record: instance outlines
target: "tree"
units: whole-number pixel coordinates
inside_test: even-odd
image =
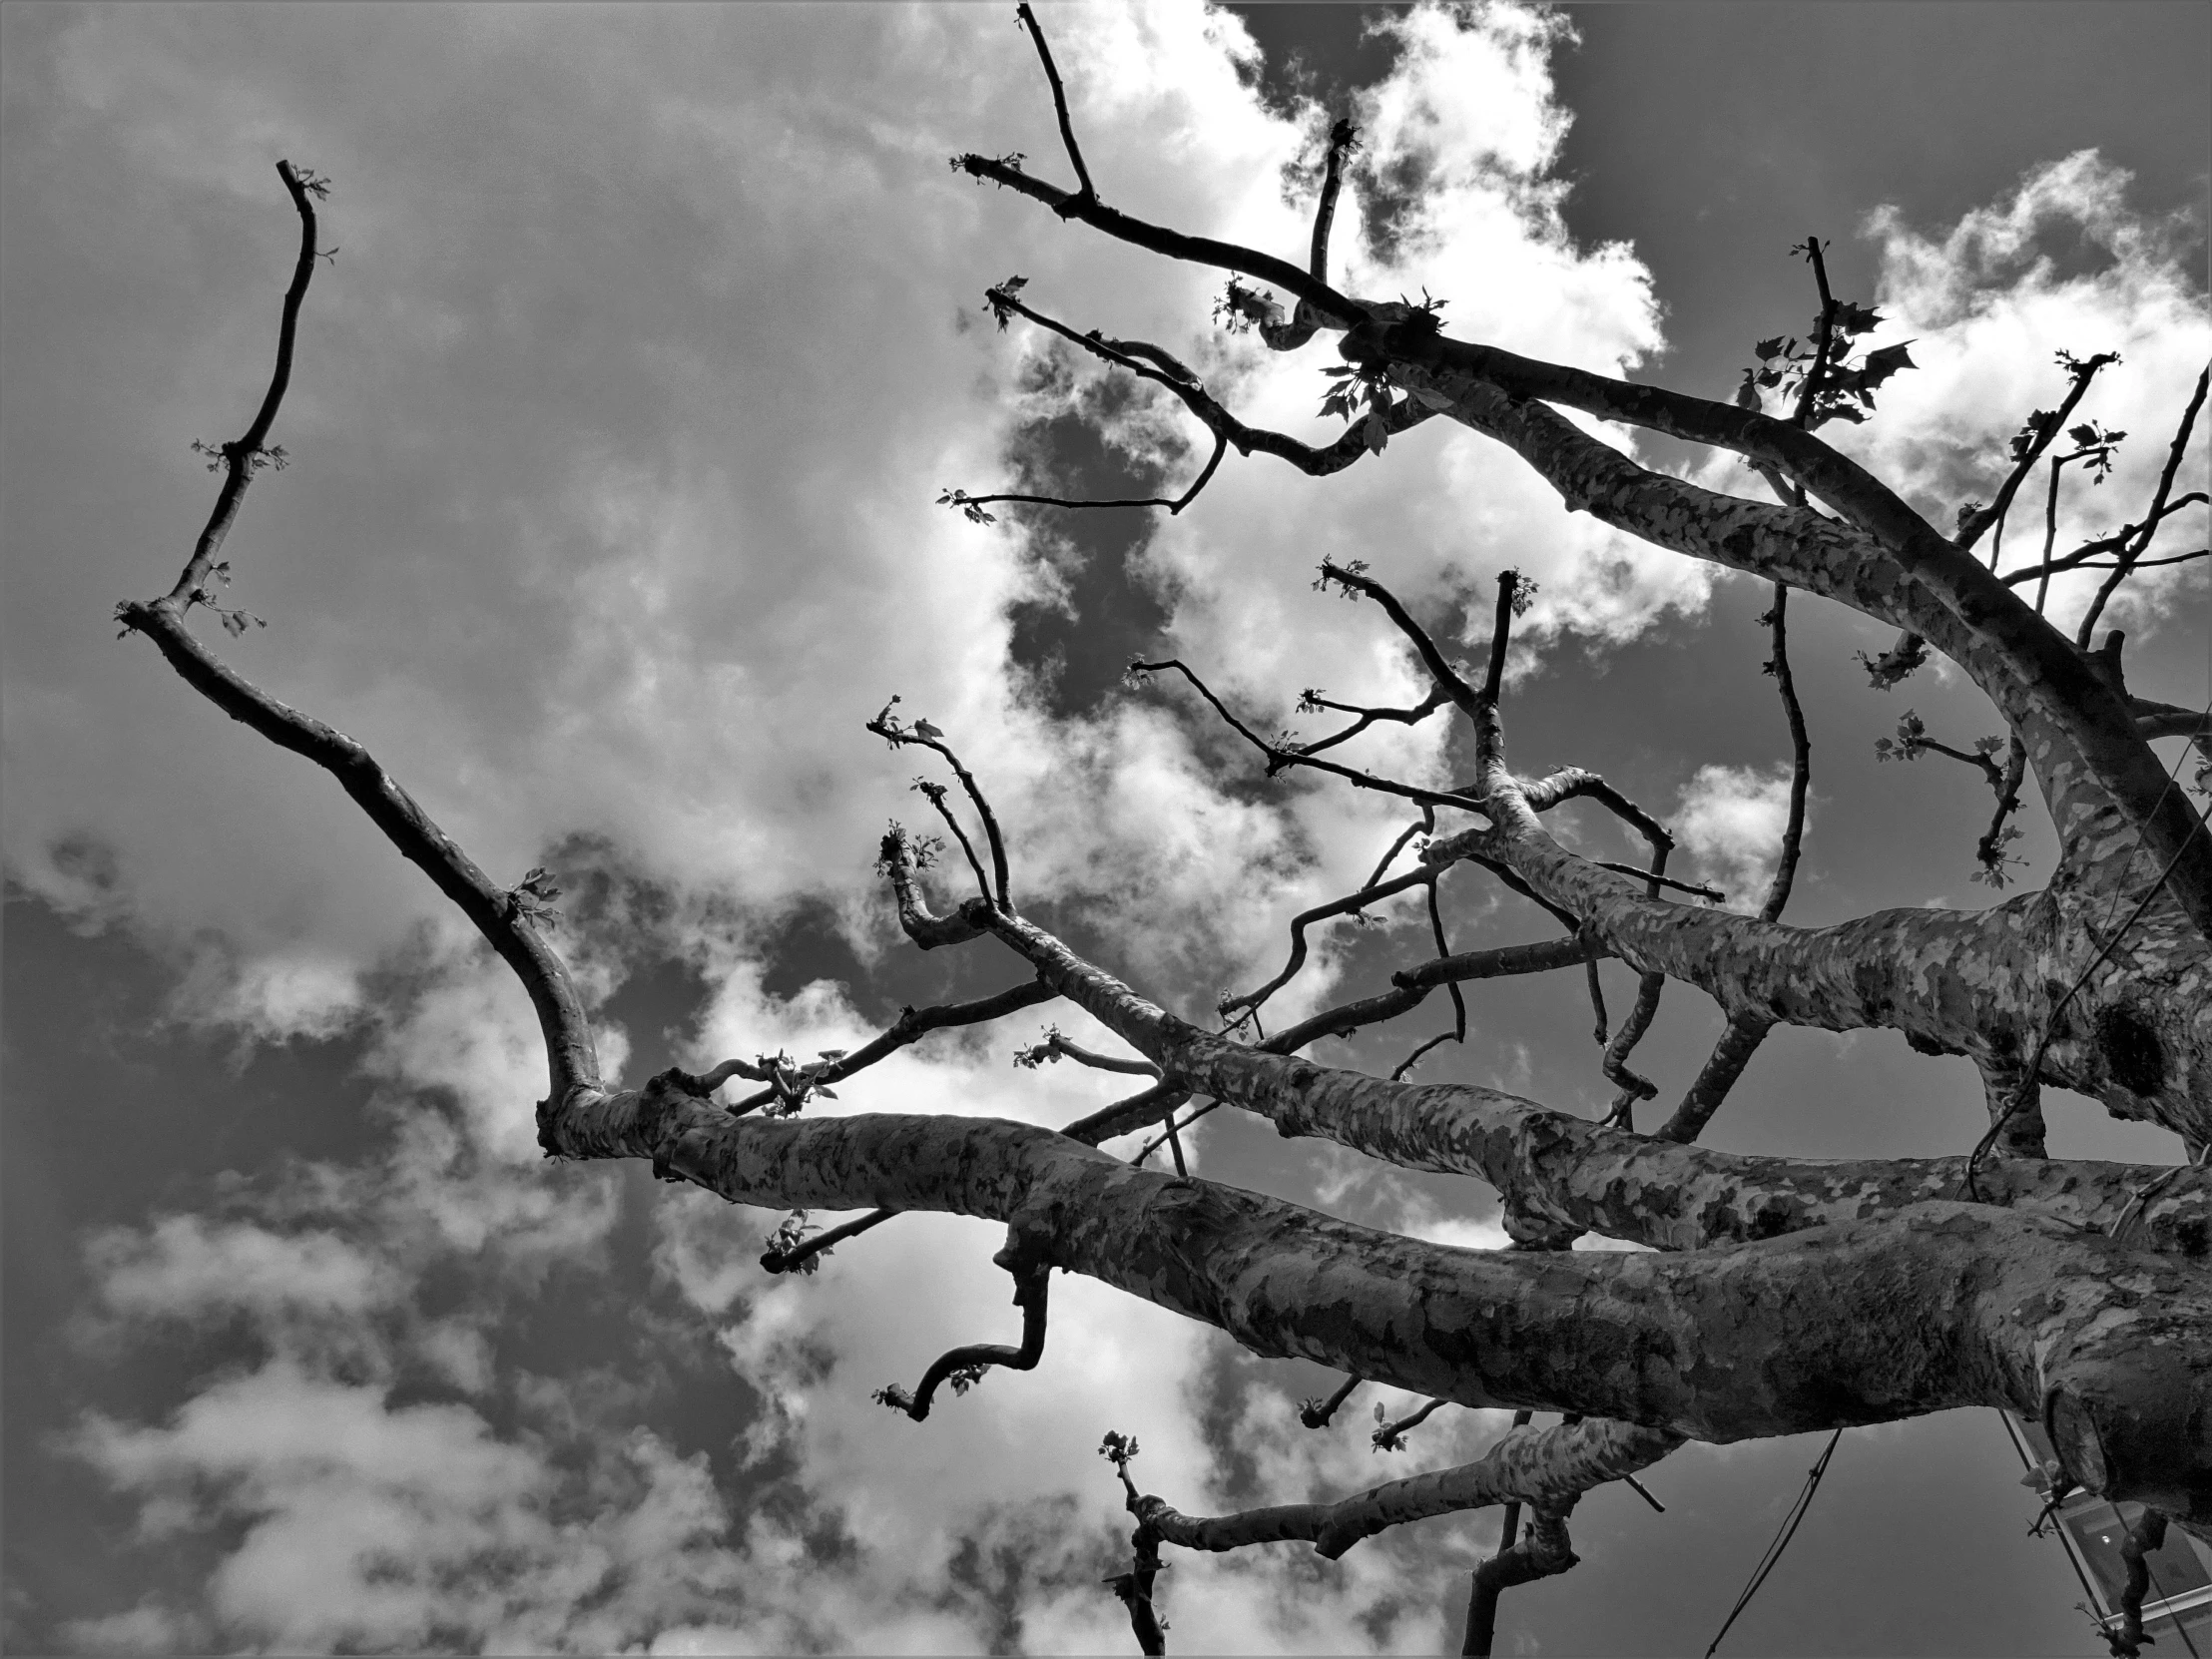
[[[1848,353],[1873,320],[1828,293],[1818,240],[1803,245],[1822,291],[1809,345],[1764,341],[1746,385],[1796,388],[1783,418],[1523,359],[1447,336],[1433,302],[1355,300],[1326,281],[1329,225],[1353,131],[1332,132],[1308,265],[1159,230],[1106,207],[1090,185],[1055,66],[1030,20],[1079,188],[1061,192],[1009,160],[965,155],[955,165],[1108,235],[1274,286],[1297,310],[1233,282],[1224,313],[1282,350],[1339,335],[1345,439],[1323,448],[1243,424],[1169,351],[1059,325],[1005,280],[990,303],[1178,399],[1217,440],[1188,502],[1233,444],[1318,472],[1382,462],[1391,437],[1440,415],[1510,447],[1576,509],[1660,546],[1775,581],[1771,662],[1788,710],[1787,589],[1847,603],[1903,631],[1873,672],[1893,681],[1933,649],[1958,664],[2000,709],[2009,735],[1986,753],[1900,731],[1900,759],[1943,753],[1987,775],[1998,800],[1979,862],[2001,877],[2007,825],[2030,768],[2066,850],[2048,885],[1983,912],[1889,911],[1832,929],[1782,927],[1809,756],[1797,731],[1793,834],[1757,918],[1700,908],[1665,868],[1667,829],[1588,772],[1518,775],[1506,765],[1505,655],[1521,583],[1501,577],[1485,668],[1463,673],[1384,583],[1352,562],[1324,564],[1323,584],[1376,605],[1423,663],[1434,690],[1413,710],[1307,703],[1351,723],[1315,744],[1259,736],[1180,661],[1136,665],[1189,683],[1277,773],[1315,773],[1401,797],[1419,816],[1368,883],[1329,909],[1348,914],[1474,864],[1557,919],[1558,937],[1454,954],[1433,906],[1436,957],[1401,968],[1389,989],[1267,1035],[1265,1002],[1302,965],[1304,917],[1283,982],[1227,999],[1219,1031],[1181,1020],[1018,912],[1018,853],[945,734],[886,705],[871,730],[943,761],[960,789],[928,788],[979,891],[946,914],[928,907],[923,876],[941,847],[894,830],[880,859],[916,946],[1010,949],[1026,976],[997,997],[914,1012],[864,1048],[800,1064],[780,1055],[662,1074],[638,1091],[603,1085],[584,1006],[548,933],[556,878],[539,869],[504,887],[474,865],[363,749],[230,672],[184,625],[203,606],[238,633],[254,620],[217,604],[225,539],[269,446],[317,250],[315,175],[283,169],[302,235],[270,390],[247,432],[212,456],[225,476],[215,513],[171,592],[119,610],[195,688],[269,739],[322,765],[514,967],[537,1007],[550,1066],[540,1139],[556,1158],[649,1158],[656,1172],[746,1202],[801,1208],[951,1211],[1004,1221],[1023,1344],[953,1349],[891,1403],[925,1417],[936,1387],[1038,1361],[1050,1268],[1084,1273],[1226,1330],[1260,1354],[1297,1354],[1450,1402],[1562,1413],[1472,1465],[1331,1506],[1193,1521],[1129,1486],[1139,1553],[1123,1589],[1142,1638],[1157,1550],[1305,1537],[1338,1552],[1374,1527],[1477,1503],[1520,1500],[1534,1511],[1527,1542],[1476,1588],[1569,1563],[1565,1512],[1591,1483],[1630,1476],[1687,1437],[1729,1439],[1880,1420],[1960,1403],[2000,1404],[2043,1421],[2066,1479],[2204,1527],[2212,1508],[2204,1176],[2196,1170],[2070,1165],[2041,1158],[2038,1087],[2050,1080],[2176,1130],[2199,1159],[2208,1133],[2206,939],[2212,920],[2212,849],[2146,739],[2204,733],[2203,716],[2129,693],[2114,639],[2092,652],[2094,611],[2069,642],[2015,591],[2075,565],[2109,566],[2111,588],[2151,560],[2156,530],[2196,496],[2171,493],[2204,392],[2182,414],[2157,498],[2123,535],[2001,574],[1973,554],[2039,467],[2094,466],[2116,435],[2064,421],[2108,358],[2073,360],[2059,412],[2030,417],[1998,497],[1942,536],[1813,432],[1867,410],[1902,347]],[[1774,1024],[1902,1030],[1922,1050],[1972,1059],[1988,1094],[1990,1134],[1963,1158],[1842,1166],[1720,1156],[1694,1142]],[[1445,987],[1464,1035],[1462,983],[1505,973],[1593,970],[1609,958],[1639,974],[1637,1003],[1619,1024],[1599,1014],[1615,1115],[1597,1126],[1487,1087],[1406,1083],[1345,1072],[1301,1056],[1315,1041],[1405,1013]],[[929,1030],[996,1018],[1060,997],[1100,1020],[1140,1057],[1111,1059],[1054,1036],[1029,1054],[1153,1076],[1136,1097],[1055,1134],[997,1121],[881,1116],[807,1121],[805,1103]],[[1475,1175],[1498,1189],[1522,1252],[1485,1258],[1371,1233],[1184,1174],[1181,1136],[1194,1098],[1406,1167]],[[1669,977],[1703,990],[1729,1015],[1728,1033],[1668,1120],[1636,1130],[1636,1107],[1659,1091],[1627,1066]],[[1743,454],[1767,475],[1781,503],[1743,501],[1641,468],[1556,413],[1564,407]],[[1467,724],[1473,781],[1439,790],[1374,776],[1332,754],[1360,728],[1451,712]],[[1573,799],[1604,805],[1651,843],[1647,870],[1608,868],[1559,842],[1543,816]],[[1175,1176],[1107,1155],[1098,1143],[1157,1128]],[[769,1252],[776,1269],[802,1268],[835,1238],[792,1222]],[[1652,1247],[1638,1255],[1564,1254],[1580,1230]],[[1006,497],[946,490],[946,503],[979,518]],[[725,1106],[715,1092],[739,1077],[761,1087]],[[1132,1444],[1106,1442],[1125,1482]]]

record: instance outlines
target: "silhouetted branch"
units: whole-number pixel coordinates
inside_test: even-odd
[[[807,1271],[806,1264],[830,1250],[835,1245],[866,1232],[901,1213],[897,1209],[882,1208],[821,1233],[803,1237],[789,1248],[771,1248],[760,1257],[761,1266],[772,1275]]]
[[[978,894],[988,900],[992,895],[992,883],[964,830],[946,804],[947,787],[922,779],[916,779],[913,788],[927,799],[950,830],[963,853],[975,878]]]
[[[1417,724],[1450,702],[1449,694],[1437,687],[1419,704],[1410,709],[1367,708],[1335,702],[1310,689],[1303,694],[1300,703],[1301,711],[1327,709],[1359,716],[1354,725],[1320,740],[1300,746],[1303,754],[1312,755],[1337,746],[1359,735],[1379,720],[1407,725]],[[1397,844],[1401,846],[1413,831],[1409,830]]]
[[[2072,382],[2056,412],[2036,411],[2015,442],[2015,464],[1989,505],[1962,517],[1952,543],[1961,551],[1969,550],[1984,532],[2004,518],[2019,487],[2031,473],[2089,387],[2096,373],[2104,366],[2120,362],[2119,354],[2107,352],[2076,360],[2061,352],[2059,362],[2068,366]]]
[[[1765,618],[1771,629],[1772,653],[1765,669],[1776,678],[1792,745],[1792,773],[1787,818],[1777,866],[1759,913],[1766,922],[1778,921],[1790,895],[1801,852],[1810,775],[1810,742],[1802,707],[1797,695],[1787,647],[1787,585],[1775,582],[1772,605]]]
[[[902,929],[913,942],[924,951],[977,938],[982,930],[955,913],[941,915],[931,911],[921,896],[914,878],[915,854],[902,828],[893,822],[879,842],[878,867],[891,883]]]
[[[206,584],[222,574],[217,558],[236,520],[253,475],[273,460],[281,465],[281,453],[265,447],[287,390],[294,354],[298,313],[315,267],[317,223],[313,201],[327,195],[327,183],[312,171],[280,160],[276,167],[300,221],[300,242],[291,279],[282,301],[275,366],[262,402],[243,435],[213,450],[226,474],[215,506],[198,539],[193,554],[166,599],[182,613],[196,603],[210,603]]]
[[[1349,1377],[1344,1383],[1326,1398],[1309,1398],[1301,1402],[1300,1418],[1305,1427],[1319,1429],[1328,1426],[1335,1413],[1364,1381],[1357,1377]]]
[[[1022,1341],[1018,1348],[987,1344],[970,1345],[949,1351],[933,1362],[911,1394],[894,1384],[876,1391],[876,1398],[920,1422],[928,1415],[936,1387],[948,1382],[957,1394],[978,1382],[986,1370],[996,1367],[1019,1371],[1033,1370],[1041,1359],[1047,1329],[1047,1294],[1051,1266],[1011,1241],[993,1259],[1015,1278],[1014,1303],[1023,1313]]]
[[[1344,328],[1366,319],[1370,309],[1284,260],[1233,244],[1169,231],[1031,178],[1007,160],[966,153],[952,159],[952,167],[1043,203],[1063,217],[1077,220],[1117,239],[1167,257],[1246,275],[1276,286],[1313,306],[1322,325]]]
[[[1430,638],[1385,586],[1365,574],[1365,566],[1357,561],[1348,566],[1325,560],[1317,587],[1330,582],[1374,599],[1410,642],[1439,691],[1471,717],[1475,712],[1479,696],[1459,675]],[[1511,606],[1510,580],[1514,572],[1501,577],[1501,606]]]
[[[979,815],[992,855],[992,881],[985,882],[978,863],[977,876],[985,897],[993,900],[1001,908],[1011,912],[1008,865],[1003,837],[996,817],[974,777],[929,722],[919,718],[910,726],[899,722],[887,705],[865,728],[896,746],[909,745],[923,747],[938,753],[949,765]],[[931,797],[943,813],[940,797]],[[968,846],[964,832],[960,836],[963,847]],[[973,848],[969,849],[970,862],[975,863]],[[949,813],[944,814],[949,824],[953,822]]]
[[[1326,281],[1329,248],[1337,204],[1342,184],[1345,158],[1358,146],[1357,129],[1349,119],[1340,118],[1332,127],[1329,137],[1323,179],[1312,240],[1309,267],[1314,279]]]
[[[1809,234],[1803,247],[1816,278],[1821,304],[1818,323],[1815,360],[1801,387],[1798,403],[1790,418],[1792,424],[1802,429],[1810,429],[1816,396],[1825,379],[1831,355],[1838,305],[1831,292],[1826,271],[1822,245],[1817,237]]]
[[[1178,514],[1196,498],[1216,472],[1229,444],[1226,435],[1217,434],[1211,457],[1188,489],[1180,497],[1070,498],[1028,493],[1002,493],[974,496],[961,489],[945,489],[937,503],[962,508],[975,522],[992,522],[992,515],[981,510],[990,505],[1005,503],[1038,505],[1066,509],[1130,507],[1165,507],[1173,515]]]
[[[1433,885],[1440,871],[1432,867],[1423,867],[1300,912],[1291,922],[1292,944],[1287,962],[1277,975],[1251,993],[1221,997],[1216,1010],[1225,1021],[1244,1010],[1255,1009],[1296,976],[1308,957],[1306,930],[1312,923],[1336,916],[1362,913],[1367,904],[1418,885]]]
[[[2109,599],[2130,572],[2144,563],[2141,557],[2165,512],[2164,508],[2196,418],[2205,401],[2212,368],[2201,371],[2177,429],[2148,514],[2138,532],[2135,541],[2121,551],[2112,574],[2100,587],[2079,626],[2075,643],[2086,651],[2095,625]],[[2203,556],[2194,553],[2182,559]]]
[[[1096,193],[1079,149],[1070,118],[1064,88],[1043,32],[1030,7],[1025,1],[1017,6],[1017,19],[1026,26],[1034,44],[1051,90],[1060,133],[1080,186],[1078,200],[1095,200]]]
[[[600,1081],[592,1031],[563,961],[542,937],[535,919],[544,915],[521,886],[507,888],[493,881],[361,745],[337,730],[273,698],[223,664],[193,635],[184,620],[192,605],[210,602],[205,585],[219,573],[217,556],[234,524],[253,472],[273,452],[263,448],[289,383],[298,313],[315,262],[316,217],[311,202],[328,188],[312,171],[282,161],[276,168],[301,222],[300,248],[281,311],[276,367],[259,409],[243,436],[218,450],[226,475],[215,507],[173,589],[154,601],[120,603],[115,616],[125,632],[144,632],[185,682],[230,716],[276,745],[309,760],[329,774],[400,853],[419,868],[480,932],[521,981],[533,1004],[547,1050],[549,1089],[545,1110],[559,1107],[574,1090],[598,1088]]]
[[[1357,788],[1372,790],[1426,805],[1447,807],[1464,812],[1482,812],[1481,802],[1460,794],[1421,789],[1312,756],[1301,750],[1282,747],[1261,738],[1230,712],[1204,681],[1178,659],[1155,662],[1135,661],[1128,666],[1132,674],[1153,674],[1172,670],[1182,675],[1229,726],[1267,758],[1269,777],[1292,767],[1304,767],[1343,779]]]

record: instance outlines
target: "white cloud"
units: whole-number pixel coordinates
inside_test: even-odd
[[[619,1213],[613,1180],[539,1167],[530,1114],[545,1072],[527,1001],[335,788],[194,701],[140,642],[99,641],[111,601],[167,582],[211,495],[185,440],[231,433],[255,399],[291,230],[269,161],[287,154],[336,178],[281,440],[295,461],[257,485],[230,545],[240,600],[272,621],[224,650],[268,689],[359,737],[499,881],[562,848],[563,874],[610,877],[591,922],[562,932],[587,997],[605,997],[646,943],[687,955],[710,983],[693,1059],[853,1046],[868,1028],[841,985],[769,994],[762,939],[796,897],[825,895],[863,952],[884,942],[867,863],[914,768],[859,730],[891,692],[950,732],[1011,828],[1020,896],[1065,902],[1140,980],[1186,1002],[1274,972],[1294,913],[1353,886],[1411,814],[1384,802],[1253,787],[1184,694],[1160,689],[1061,721],[1010,664],[1010,604],[1053,595],[1044,535],[971,526],[932,497],[1002,480],[1039,409],[1016,394],[1039,346],[977,319],[982,286],[1020,269],[1040,309],[1187,353],[1246,416],[1314,438],[1323,346],[1283,359],[1205,331],[1218,275],[1121,249],[945,170],[954,149],[1022,150],[1056,176],[1059,150],[1029,44],[1001,14],[954,8],[716,11],[85,14],[56,29],[54,79],[24,127],[10,221],[48,234],[55,282],[116,282],[98,313],[57,305],[19,371],[65,399],[35,421],[9,401],[11,533],[77,552],[10,570],[6,831],[11,874],[89,924],[127,922],[198,969],[177,1012],[267,1039],[358,1029],[390,1149],[360,1168],[304,1167],[221,1217],[173,1217],[104,1238],[90,1263],[115,1321],[238,1312],[260,1352],[150,1424],[86,1418],[77,1449],[155,1528],[235,1528],[202,1607],[149,1606],[78,1633],[115,1646],[200,1627],[245,1644],[759,1651],[1120,1645],[1127,1627],[1096,1586],[1127,1528],[1098,1435],[1133,1430],[1163,1492],[1226,1493],[1228,1461],[1199,1410],[1227,1340],[1066,1277],[1045,1362],[909,1422],[867,1398],[953,1343],[1015,1332],[992,1228],[920,1215],[850,1243],[807,1281],[766,1281],[754,1264],[771,1218],[679,1192],[654,1209],[657,1264],[762,1402],[742,1445],[774,1496],[742,1511],[663,1436],[609,1434],[628,1382],[523,1375],[495,1337],[554,1271],[602,1262]],[[1159,527],[1136,572],[1170,607],[1166,644],[1269,730],[1315,682],[1348,701],[1414,702],[1423,688],[1382,616],[1307,588],[1321,556],[1364,557],[1463,653],[1486,640],[1490,577],[1510,564],[1543,585],[1523,637],[1622,639],[1705,600],[1706,574],[1572,518],[1510,458],[1436,427],[1326,483],[1234,457],[1193,510]],[[1433,10],[1398,18],[1402,67],[1366,111],[1375,177],[1425,176],[1431,191],[1387,258],[1368,246],[1374,202],[1349,197],[1338,249],[1356,291],[1442,293],[1457,330],[1611,371],[1661,344],[1648,276],[1624,249],[1576,250],[1561,224],[1545,22],[1499,7],[1464,27]],[[1054,13],[1054,41],[1102,187],[1145,217],[1280,249],[1303,246],[1308,208],[1280,188],[1311,132],[1265,111],[1237,73],[1251,46],[1227,16],[1166,5]],[[1301,1551],[1179,1563],[1171,1617],[1200,1646],[1434,1647],[1437,1613],[1399,1604],[1389,1544],[1325,1569]],[[1062,1123],[1124,1088],[1070,1066],[1015,1073],[1020,1023],[887,1060],[826,1111],[983,1112]],[[1380,1478],[1358,1434],[1351,1448],[1271,1451],[1277,1489]],[[1364,739],[1363,764],[1417,781],[1442,777],[1442,722]],[[1495,1229],[1385,1185],[1352,1195],[1428,1236],[1487,1243]],[[1104,433],[1136,454],[1167,454],[1188,424],[1137,409]],[[1323,996],[1340,954],[1326,942],[1280,1014]],[[429,1312],[426,1280],[461,1268],[468,1305]]]
[[[1705,765],[1681,791],[1680,803],[1670,822],[1679,842],[1697,861],[1697,866],[1728,894],[1728,907],[1747,911],[1759,908],[1779,855],[1787,826],[1791,778],[1787,767],[1771,774],[1753,768]]]
[[[2007,442],[2035,410],[2056,408],[2070,382],[2052,354],[2118,352],[2121,362],[2103,369],[2068,424],[2088,420],[2127,434],[2110,477],[2092,484],[2079,466],[2063,474],[2053,547],[2059,554],[2143,517],[2195,380],[2212,353],[2212,323],[2202,279],[2201,215],[2152,218],[2129,207],[2129,173],[2085,150],[2029,171],[2011,195],[1932,233],[1915,227],[1894,207],[1877,208],[1863,228],[1881,251],[1875,297],[1885,323],[1867,340],[1885,345],[1909,339],[1914,368],[1887,381],[1867,425],[1827,425],[1821,435],[1888,481],[1938,528],[1948,532],[1963,501],[1989,502],[2011,466]],[[2207,567],[2203,563],[2143,571],[2120,591],[2103,622],[2141,636],[2205,590]],[[2047,468],[2039,468],[2021,489],[2002,536],[2002,571],[2038,564],[2044,542]],[[2047,612],[2071,633],[2105,573],[2081,571],[2054,577]],[[2202,544],[2207,512],[2198,504],[2168,521],[2157,551],[2183,551]],[[2175,496],[2208,487],[2205,429],[2201,416],[2172,488]],[[1704,471],[1709,481],[1740,488],[1745,475],[1731,461],[1713,460]],[[2050,454],[2075,447],[2062,438]]]

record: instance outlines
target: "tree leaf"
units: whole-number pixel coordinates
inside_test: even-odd
[[[1898,371],[1918,366],[1911,359],[1907,348],[1911,340],[1869,352],[1858,374],[1859,385],[1867,389],[1876,388]]]

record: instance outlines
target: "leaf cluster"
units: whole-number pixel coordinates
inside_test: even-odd
[[[563,890],[551,872],[543,866],[533,866],[515,886],[508,889],[506,895],[514,914],[528,919],[538,925],[550,927],[559,925],[562,912],[550,902],[559,896]]]
[[[1878,311],[1851,301],[1837,301],[1830,319],[1828,362],[1821,364],[1819,343],[1825,318],[1816,315],[1810,337],[1775,336],[1755,342],[1754,354],[1761,366],[1748,372],[1751,384],[1763,389],[1780,391],[1786,401],[1798,401],[1809,378],[1819,371],[1805,425],[1811,430],[1835,418],[1860,424],[1876,406],[1875,392],[1900,370],[1916,367],[1908,351],[1911,341],[1865,350],[1856,363],[1851,359],[1859,338],[1880,326],[1883,320]]]
[[[790,1212],[764,1240],[765,1253],[788,1259],[812,1235],[821,1230],[808,1224],[809,1211],[803,1208]],[[822,1260],[833,1252],[831,1247],[812,1253],[792,1266],[790,1270],[805,1275],[811,1275],[819,1271]]]

